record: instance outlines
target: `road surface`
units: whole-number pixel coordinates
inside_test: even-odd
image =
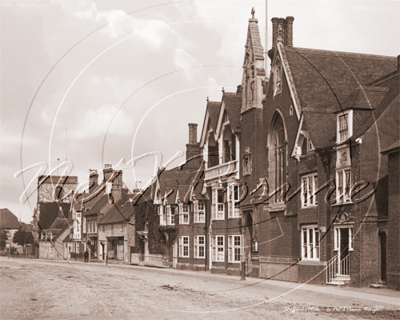
[[[387,290],[327,287],[258,279],[249,279],[242,281],[237,277],[211,274],[207,272],[194,272],[131,266],[105,265],[97,263],[90,263],[20,259],[16,258],[8,259],[0,257],[1,281],[0,295],[1,303],[0,319],[185,319],[321,319],[400,319],[399,292]]]

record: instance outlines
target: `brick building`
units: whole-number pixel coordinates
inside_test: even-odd
[[[400,140],[399,140],[381,153],[388,156],[388,182],[387,186],[388,190],[387,196],[388,206],[387,227],[385,231],[380,233],[381,247],[381,258],[384,262],[386,256],[386,270],[381,268],[382,278],[385,276],[384,272],[386,272],[386,281],[389,288],[400,290],[400,215],[399,198],[400,190],[399,167],[400,161],[399,157],[400,151]]]
[[[399,138],[399,82],[398,59],[390,57],[299,48],[293,47],[293,17],[282,18],[273,18],[273,48],[267,53],[271,59],[271,73],[263,108],[263,135],[264,155],[257,178],[263,178],[263,185],[258,192],[253,210],[258,211],[258,221],[268,221],[258,226],[260,277],[303,282],[309,281],[317,283],[341,283],[348,282],[356,287],[387,280],[384,274],[385,259],[381,253],[382,234],[386,228],[387,208],[385,179],[388,173],[388,168],[379,151],[388,147]]]
[[[114,204],[122,205],[128,198],[129,191],[124,184],[122,170],[114,170],[110,164],[105,164],[103,171],[103,178],[100,184],[97,170],[90,170],[89,175],[89,192],[81,194],[78,198],[78,202],[81,201],[84,207],[82,215],[82,241],[84,244],[84,251],[87,247],[91,257],[96,257],[104,261],[108,241],[103,232],[103,237],[101,242],[99,236],[99,224],[102,220],[104,231],[113,229],[113,225],[121,222],[114,214],[117,209]],[[129,251],[122,238],[123,253],[121,258],[121,252],[119,255],[115,254],[116,259],[128,260]],[[113,247],[112,251],[117,253],[117,244],[112,244],[118,242],[120,247],[121,243],[115,238],[113,243],[111,240],[109,248]],[[114,237],[110,233],[109,237]],[[124,231],[122,237],[124,238]]]
[[[207,268],[213,272],[238,273],[241,259],[241,253],[243,249],[243,239],[239,209],[237,205],[239,198],[239,178],[240,132],[240,113],[242,98],[241,86],[237,91],[232,93],[223,91],[221,102],[214,102],[208,101],[201,135],[200,146],[202,150],[204,165],[204,185],[202,193],[208,200],[205,207],[208,233],[205,241],[209,254],[209,262]]]
[[[207,199],[206,195],[202,193],[203,189],[203,175],[202,158],[197,140],[197,124],[189,124],[189,142],[186,146],[186,161],[183,165],[169,170],[162,170],[157,177],[153,190],[154,194],[153,198],[159,218],[159,232],[162,233],[165,250],[163,256],[163,265],[180,269],[203,270],[208,269],[207,230],[208,230],[206,216]]]

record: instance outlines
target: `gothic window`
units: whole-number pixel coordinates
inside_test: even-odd
[[[286,181],[286,148],[284,127],[282,119],[280,115],[277,115],[273,124],[272,137],[273,158],[275,175],[275,191],[282,187]],[[283,202],[283,197],[284,191],[283,189],[275,193],[275,202],[278,203]]]
[[[273,68],[273,82],[274,96],[282,91],[282,67],[279,59],[277,59]]]

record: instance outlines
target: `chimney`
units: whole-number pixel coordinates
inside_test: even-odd
[[[193,123],[189,123],[189,144],[192,145],[197,143],[197,128],[198,124]]]
[[[112,193],[114,200],[114,202],[116,202],[122,199],[122,189],[123,185],[122,176],[122,170],[118,170],[120,171],[114,171],[114,178],[112,184]]]
[[[288,46],[293,46],[293,25],[294,17],[290,16],[289,16],[285,18],[287,19],[281,18],[277,18],[275,17],[271,19],[273,26],[273,31],[272,29],[273,36],[273,40],[272,45],[274,49],[276,46],[277,41],[279,40],[283,41],[284,44]]]
[[[285,40],[285,44],[288,46],[292,47],[293,45],[293,24],[294,18],[293,16],[289,16],[287,17],[286,18],[286,23]]]
[[[97,189],[98,185],[98,174],[97,170],[93,169],[89,169],[89,193],[91,193]]]
[[[278,26],[279,18],[275,17],[271,19],[273,25],[272,28],[272,48],[275,48],[276,46],[277,37],[278,33]]]
[[[186,160],[192,159],[185,166],[188,168],[198,168],[200,165],[202,158],[200,155],[200,149],[199,145],[200,145],[197,141],[197,128],[198,124],[192,123],[191,123],[187,126],[189,126],[189,142],[186,146]]]
[[[113,172],[112,165],[110,164],[106,164],[104,165],[103,174],[103,182],[107,182],[110,178]]]

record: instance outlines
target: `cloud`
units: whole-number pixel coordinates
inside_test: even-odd
[[[107,128],[111,121],[112,121],[111,125],[109,129],[109,134],[112,134],[120,136],[127,136],[133,133],[133,119],[123,110],[119,110],[117,114],[115,114],[119,107],[118,105],[106,104],[98,108],[86,110],[71,130],[71,137],[77,140],[85,140],[102,136],[106,133]]]
[[[176,48],[174,54],[174,62],[177,68],[180,69],[185,69],[196,66],[202,65],[187,52],[184,49],[180,48]],[[185,70],[184,72],[185,76],[189,79],[193,79],[193,71],[191,70]]]

